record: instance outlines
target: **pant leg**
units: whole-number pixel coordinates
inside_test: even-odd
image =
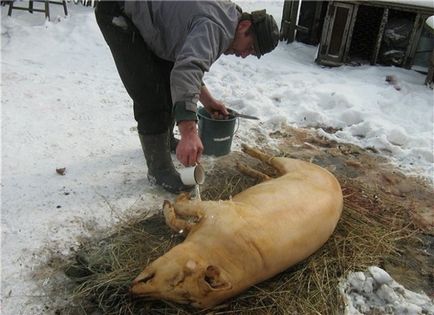
[[[172,104],[170,88],[170,73],[173,67],[173,63],[159,58],[148,48],[137,29],[128,18],[124,16],[117,2],[99,2],[95,11],[97,22],[110,49],[114,59],[120,77],[127,91],[134,103],[134,116],[138,124],[138,131],[142,134],[159,134],[167,131],[170,127],[173,120],[172,111]]]

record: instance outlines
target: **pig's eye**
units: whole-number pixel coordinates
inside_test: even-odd
[[[173,287],[177,286],[184,281],[185,278],[184,273],[180,272],[181,273],[176,274],[173,278],[169,280],[169,282]]]
[[[145,283],[152,279],[153,277],[154,279],[155,273],[154,271],[153,273],[151,273],[139,281],[139,283]]]

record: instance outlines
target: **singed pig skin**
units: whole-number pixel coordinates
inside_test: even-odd
[[[131,290],[133,294],[141,295],[183,303],[187,303],[199,308],[208,308],[240,293],[253,285],[271,277],[306,258],[322,246],[333,232],[342,212],[343,200],[341,189],[337,180],[330,172],[314,164],[289,158],[270,158],[271,164],[277,168],[283,175],[277,178],[268,180],[249,188],[226,201],[207,201],[189,200],[181,196],[173,205],[165,201],[164,210],[168,224],[177,231],[184,223],[186,228],[191,228],[185,240],[149,265],[133,282]],[[179,218],[187,215],[198,216],[198,223],[192,225],[184,222]]]

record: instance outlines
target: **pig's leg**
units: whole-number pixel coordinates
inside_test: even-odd
[[[173,230],[177,232],[184,231],[188,232],[194,224],[195,223],[188,222],[188,221],[177,217],[175,210],[173,206],[169,201],[165,200],[163,206],[163,212],[165,219],[167,225]]]
[[[266,181],[271,179],[272,178],[263,173],[253,169],[250,167],[246,165],[241,163],[237,163],[237,169],[242,173],[250,177],[259,179],[261,181]]]
[[[201,220],[204,215],[204,205],[203,201],[189,200],[189,194],[181,194],[176,200],[175,204],[172,205],[169,201],[166,200],[163,205],[163,211],[166,221],[166,223],[169,227],[178,232],[182,230],[186,232],[190,231],[191,228]]]
[[[177,199],[174,205],[174,209],[176,214],[177,215],[185,217],[194,217],[198,219],[195,219],[196,222],[200,220],[204,215],[205,214],[204,207],[205,202],[198,200],[181,199],[181,200],[177,198]]]
[[[242,151],[251,156],[254,158],[258,159],[263,162],[264,162],[273,167],[282,175],[288,172],[287,171],[286,163],[281,163],[285,160],[281,158],[277,158],[266,154],[256,149],[250,147],[244,144],[242,144]]]
[[[247,154],[268,164],[271,165],[271,161],[274,157],[260,151],[251,147],[247,146],[246,144],[242,144],[242,151]]]
[[[183,192],[181,193],[177,196],[175,200],[175,204],[179,202],[183,202],[186,201],[191,200],[191,198],[190,193],[186,192]]]

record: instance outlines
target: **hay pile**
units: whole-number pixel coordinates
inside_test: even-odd
[[[129,295],[128,290],[131,280],[142,271],[148,263],[166,252],[184,239],[179,235],[173,234],[165,224],[161,213],[151,216],[147,212],[140,217],[118,225],[109,237],[99,241],[90,241],[84,244],[74,259],[66,268],[66,274],[76,282],[74,293],[75,305],[68,308],[70,314],[90,314],[98,310],[97,314],[284,314],[334,314],[342,311],[342,303],[338,290],[338,279],[350,271],[361,270],[371,265],[381,266],[388,260],[400,261],[399,244],[404,240],[416,246],[418,242],[416,238],[417,229],[409,223],[408,211],[386,194],[382,194],[340,178],[344,196],[344,210],[335,232],[328,242],[311,257],[277,276],[250,289],[239,296],[211,310],[202,311],[162,301],[134,299]],[[224,176],[209,176],[215,179],[202,194],[202,198],[208,200],[224,199],[254,184],[253,181],[235,173]]]

